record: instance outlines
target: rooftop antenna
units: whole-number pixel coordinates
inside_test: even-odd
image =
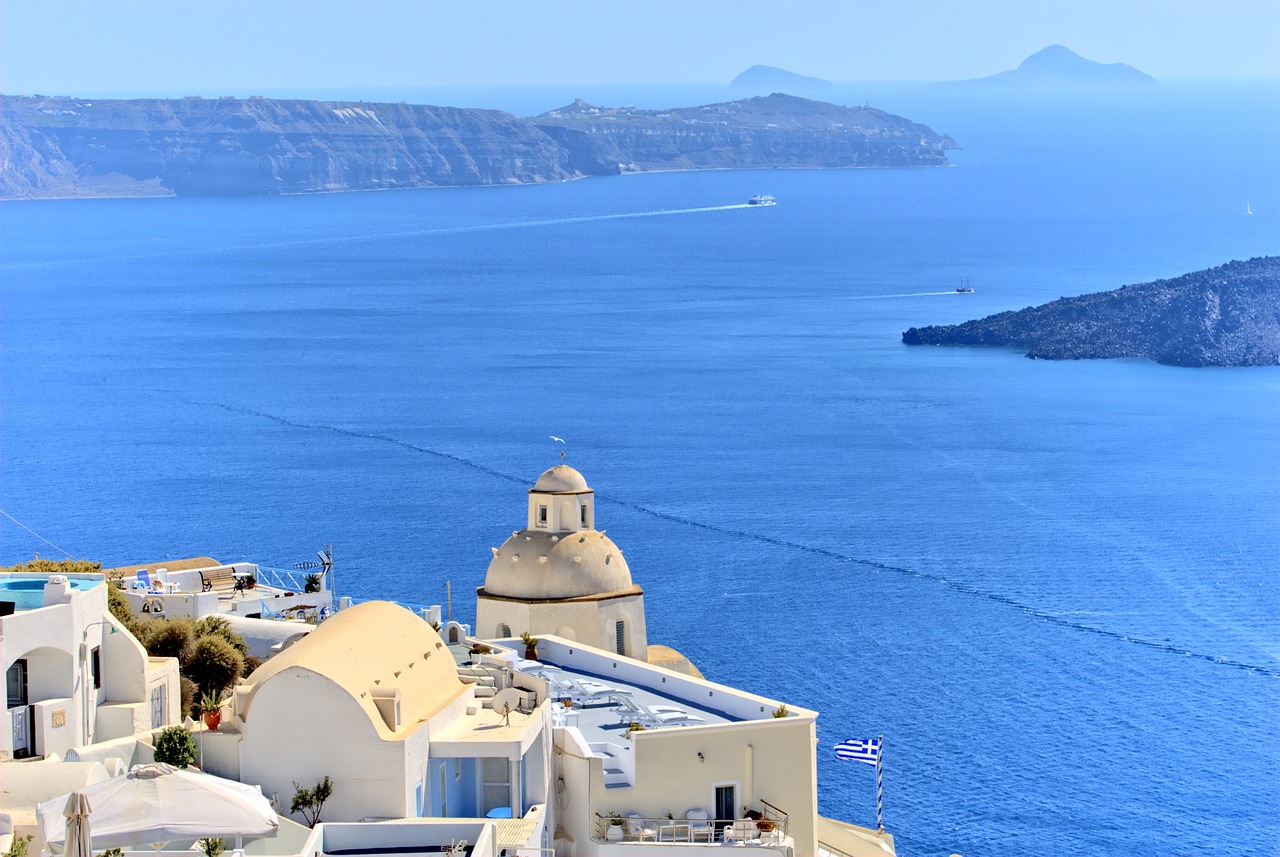
[[[561,444],[561,448],[559,452],[561,464],[564,464],[567,450],[567,444],[563,439],[555,436],[550,436],[550,439],[554,442]]]

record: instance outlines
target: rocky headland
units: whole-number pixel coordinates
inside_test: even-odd
[[[661,111],[595,107],[581,102],[529,119],[499,111],[381,103],[259,99],[95,100],[0,95],[0,198],[294,193],[398,188],[527,184],[650,170],[942,166],[955,142],[927,127],[872,108],[851,108],[779,94],[719,104]]]
[[[997,346],[1026,349],[1027,357],[1053,360],[1122,357],[1150,359],[1161,364],[1183,366],[1259,366],[1280,364],[1280,257],[1259,257],[1165,280],[1126,286],[1112,291],[1060,299],[1041,306],[1006,312],[962,324],[912,328],[903,333],[902,342],[911,345]]]

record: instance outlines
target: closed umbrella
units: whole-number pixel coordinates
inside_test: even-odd
[[[92,857],[92,850],[89,818],[91,811],[90,802],[82,791],[74,791],[68,797],[63,812],[65,819],[65,842],[63,852],[68,857]]]
[[[164,764],[136,765],[127,775],[106,780],[80,790],[92,805],[92,847],[99,849],[208,837],[274,837],[280,820],[268,801],[256,787],[190,770],[180,770]],[[39,804],[36,810],[45,840],[54,848],[62,848],[69,840],[62,819],[62,807],[68,802],[64,796]]]

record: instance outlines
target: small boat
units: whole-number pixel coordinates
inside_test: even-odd
[[[767,206],[776,205],[776,201],[774,197],[767,194],[752,196],[748,201],[748,205],[759,206]]]
[[[973,293],[975,290],[968,285],[968,279],[963,279],[961,285],[955,289],[955,293]]]

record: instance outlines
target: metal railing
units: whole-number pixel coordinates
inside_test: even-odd
[[[256,575],[258,582],[283,591],[292,591],[300,594],[305,592],[305,575],[301,577],[290,570],[258,565]],[[321,587],[324,588],[326,581],[321,574]]]
[[[634,843],[698,843],[717,844],[729,841],[781,840],[789,837],[789,816],[775,807],[770,808],[782,818],[738,819],[692,819],[669,816],[656,817],[606,816],[596,813],[596,839]],[[617,826],[622,832],[620,839],[609,840],[609,829]]]

